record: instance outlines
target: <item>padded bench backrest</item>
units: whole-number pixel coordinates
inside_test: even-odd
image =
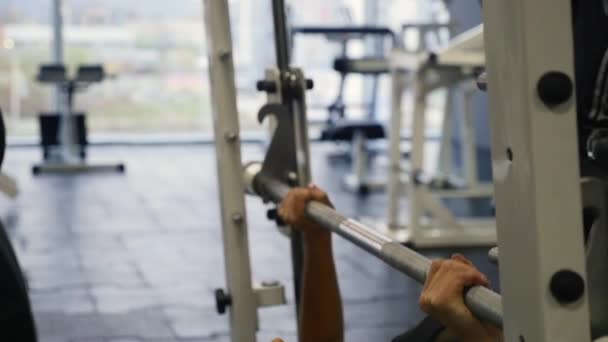
[[[105,77],[105,73],[103,67],[100,65],[83,65],[79,66],[75,80],[78,82],[87,83],[94,83],[103,81]]]
[[[335,59],[333,67],[335,71],[343,74],[347,74],[351,73],[356,74],[369,74],[374,75],[389,73],[389,61],[385,58],[378,57],[378,58],[373,57],[361,58],[350,58],[340,57]]]
[[[62,64],[46,64],[40,66],[38,75],[37,76],[37,80],[42,83],[62,83],[67,81],[66,70],[65,66]]]

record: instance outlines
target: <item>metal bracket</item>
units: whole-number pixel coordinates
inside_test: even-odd
[[[277,179],[286,181],[289,171],[295,171],[297,168],[297,161],[294,153],[295,149],[295,140],[293,132],[294,128],[293,118],[289,110],[285,105],[278,103],[270,103],[263,106],[258,113],[258,119],[261,124],[267,117],[271,116],[276,119],[276,128],[274,132],[262,166],[262,173]]]
[[[257,308],[275,306],[286,304],[286,298],[284,288],[284,286],[278,282],[264,282],[259,286],[254,287],[254,292],[257,298]]]
[[[287,303],[283,285],[276,281],[271,281],[269,282],[262,282],[260,285],[253,288],[257,308],[282,305]],[[219,288],[215,290],[216,311],[221,315],[226,313],[227,309],[231,306],[233,301],[231,295],[227,293],[224,289]]]
[[[272,178],[280,180],[288,183],[298,183],[299,169],[299,160],[303,158],[298,152],[298,148],[296,131],[297,129],[295,121],[296,117],[296,110],[302,110],[306,81],[299,70],[287,71],[289,82],[282,82],[280,72],[267,71],[266,76],[266,81],[283,86],[281,90],[293,92],[291,97],[294,102],[286,104],[274,102],[268,103],[261,108],[258,113],[258,121],[261,123],[268,118],[274,118],[274,124],[276,127],[273,131],[270,145],[269,146],[262,167],[261,173]],[[281,97],[273,94],[269,96],[269,101],[281,99]],[[269,200],[268,195],[258,191],[265,199]],[[292,105],[296,108],[290,109],[288,105]],[[286,86],[290,89],[285,90]]]

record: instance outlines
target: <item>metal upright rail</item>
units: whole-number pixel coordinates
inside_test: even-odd
[[[307,121],[305,103],[304,92],[297,90],[303,81],[301,73],[289,65],[290,60],[289,51],[289,35],[287,23],[287,18],[284,0],[272,0],[273,21],[274,25],[276,60],[276,68],[272,68],[267,71],[267,78],[260,84],[273,84],[274,90],[261,86],[257,89],[268,92],[270,101],[282,104],[284,111],[281,115],[289,116],[292,120],[289,127],[283,127],[293,136],[293,151],[288,151],[299,156],[288,169],[289,169],[292,184],[304,186],[310,183],[311,179],[309,162],[310,158]],[[303,250],[301,233],[295,230],[290,230],[292,263],[296,304],[296,314],[298,314],[300,298],[300,287],[303,257]]]
[[[204,2],[204,8],[210,76],[213,86],[211,90],[213,109],[218,181],[221,206],[221,211],[227,292],[219,290],[215,293],[219,310],[222,314],[230,305],[229,316],[232,342],[255,342],[257,327],[257,306],[252,284],[247,228],[246,213],[241,173],[241,154],[238,115],[236,104],[236,91],[234,77],[234,69],[228,1],[209,0]]]
[[[252,284],[242,172],[242,168],[233,56],[228,0],[205,0],[205,19],[213,105],[213,115],[221,208],[226,280],[227,289],[217,289],[215,294],[218,313],[230,312],[231,342],[255,342],[258,326],[257,308],[283,304],[286,300],[283,286],[276,282],[267,282],[258,287]],[[281,139],[291,147],[283,151],[285,158],[277,158],[283,176],[295,185],[305,185],[311,180],[308,165],[308,146],[304,104],[305,98],[301,91],[304,81],[300,72],[288,68],[288,63],[285,19],[275,18],[277,41],[277,60],[281,68],[267,70],[267,79],[258,83],[259,90],[266,90],[273,101],[270,105],[272,113],[281,117],[276,132],[284,132],[286,139]],[[299,298],[299,283],[302,258],[301,240],[296,231],[290,232],[293,256],[294,282],[296,286],[296,298]],[[273,10],[279,18],[284,16],[284,2],[273,0]],[[269,148],[274,151],[283,144],[274,143]],[[288,127],[283,126],[286,119],[289,123]],[[296,160],[296,148],[300,157]],[[265,117],[260,113],[260,120]]]
[[[59,140],[61,143],[61,151],[60,149],[61,158],[64,159],[76,154],[76,148],[74,139],[73,128],[71,122],[71,114],[68,110],[68,105],[66,97],[63,93],[61,85],[57,85],[55,90],[54,105],[56,112],[60,113],[60,127],[58,132]],[[63,5],[63,0],[52,0],[52,7],[53,36],[52,45],[52,55],[53,63],[60,65],[64,64],[64,26],[62,9]]]
[[[63,31],[62,0],[52,0],[51,14],[53,26],[53,32],[51,45],[52,61],[56,64],[64,64],[64,40]],[[64,100],[60,85],[57,85],[54,94],[53,103],[54,101],[54,110],[58,112],[63,112]]]
[[[485,28],[484,34],[492,139],[492,161],[497,213],[498,243],[500,247],[500,278],[503,301],[505,341],[545,342],[564,341],[587,342],[591,340],[589,309],[586,287],[585,248],[583,237],[578,138],[574,71],[572,5],[578,3],[568,0],[494,0],[483,2]]]
[[[290,56],[289,55],[289,45],[286,12],[284,0],[273,0],[272,3],[273,18],[275,41],[275,48],[277,68],[282,71],[287,71],[289,67]]]

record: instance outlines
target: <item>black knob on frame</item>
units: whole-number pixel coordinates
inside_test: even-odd
[[[585,290],[585,284],[583,278],[576,272],[569,270],[560,270],[553,275],[550,282],[550,290],[554,297],[562,304],[566,304],[574,302],[581,298]]]
[[[230,295],[226,293],[223,289],[216,289],[215,291],[216,309],[219,315],[220,314],[224,314],[226,311],[227,307],[231,305],[232,303],[232,299]]]
[[[279,211],[275,208],[276,209],[270,209],[267,211],[267,215],[266,215],[269,220],[271,220],[275,221],[278,226],[285,226],[285,223],[279,215],[278,212]]]
[[[257,82],[256,87],[258,91],[264,91],[270,93],[276,93],[277,91],[277,87],[276,82],[272,81],[264,80],[262,80]]]
[[[314,81],[311,79],[306,79],[306,89],[309,90],[313,89],[314,87]]]
[[[555,71],[551,71],[544,74],[539,80],[537,86],[537,91],[540,98],[547,107],[553,107],[567,102],[572,96],[574,88],[573,83],[569,76],[562,72]]]

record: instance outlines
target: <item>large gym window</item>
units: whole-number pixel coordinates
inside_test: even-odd
[[[135,0],[63,0],[65,62],[72,74],[79,64],[103,64],[108,76],[102,83],[96,84],[76,95],[75,110],[88,113],[88,128],[93,134],[138,133],[174,133],[211,134],[211,110],[207,77],[208,69],[201,0],[151,0],[143,2]],[[36,118],[39,112],[52,109],[51,87],[41,85],[35,80],[39,65],[51,61],[51,41],[52,37],[51,0],[7,0],[0,3],[0,105],[7,119],[9,135],[37,135],[38,127]],[[231,0],[232,31],[235,54],[236,79],[241,126],[244,131],[262,132],[262,127],[257,123],[256,113],[265,100],[265,95],[255,91],[255,81],[264,76],[264,69],[274,64],[274,40],[269,0]],[[397,30],[403,18],[420,19],[420,9],[416,2],[355,0],[317,0],[301,1],[289,1],[290,23],[294,25],[384,25]],[[339,76],[331,67],[340,47],[317,37],[302,37],[294,41],[293,64],[303,67],[308,75],[315,80],[316,87],[308,96],[311,120],[322,121],[327,115],[327,110],[339,89]],[[351,113],[355,116],[365,116],[367,109],[356,108],[370,95],[370,84],[365,77],[353,76],[345,86],[345,100],[353,105]],[[390,94],[387,76],[382,76],[376,98],[378,117],[384,121],[389,114]],[[369,48],[369,42],[355,42],[350,49],[356,54],[363,55]]]
[[[201,0],[155,1],[103,1],[63,0],[64,59],[69,73],[74,73],[79,64],[103,64],[107,75],[104,81],[78,93],[75,99],[75,110],[87,112],[89,130],[94,133],[210,131],[210,113],[206,77],[207,66],[202,19],[202,4]],[[38,112],[52,109],[51,88],[39,85],[35,80],[39,65],[52,61],[50,48],[52,37],[51,0],[11,0],[0,3],[0,76],[0,103],[8,119],[9,135],[28,135],[37,133],[36,117]]]

